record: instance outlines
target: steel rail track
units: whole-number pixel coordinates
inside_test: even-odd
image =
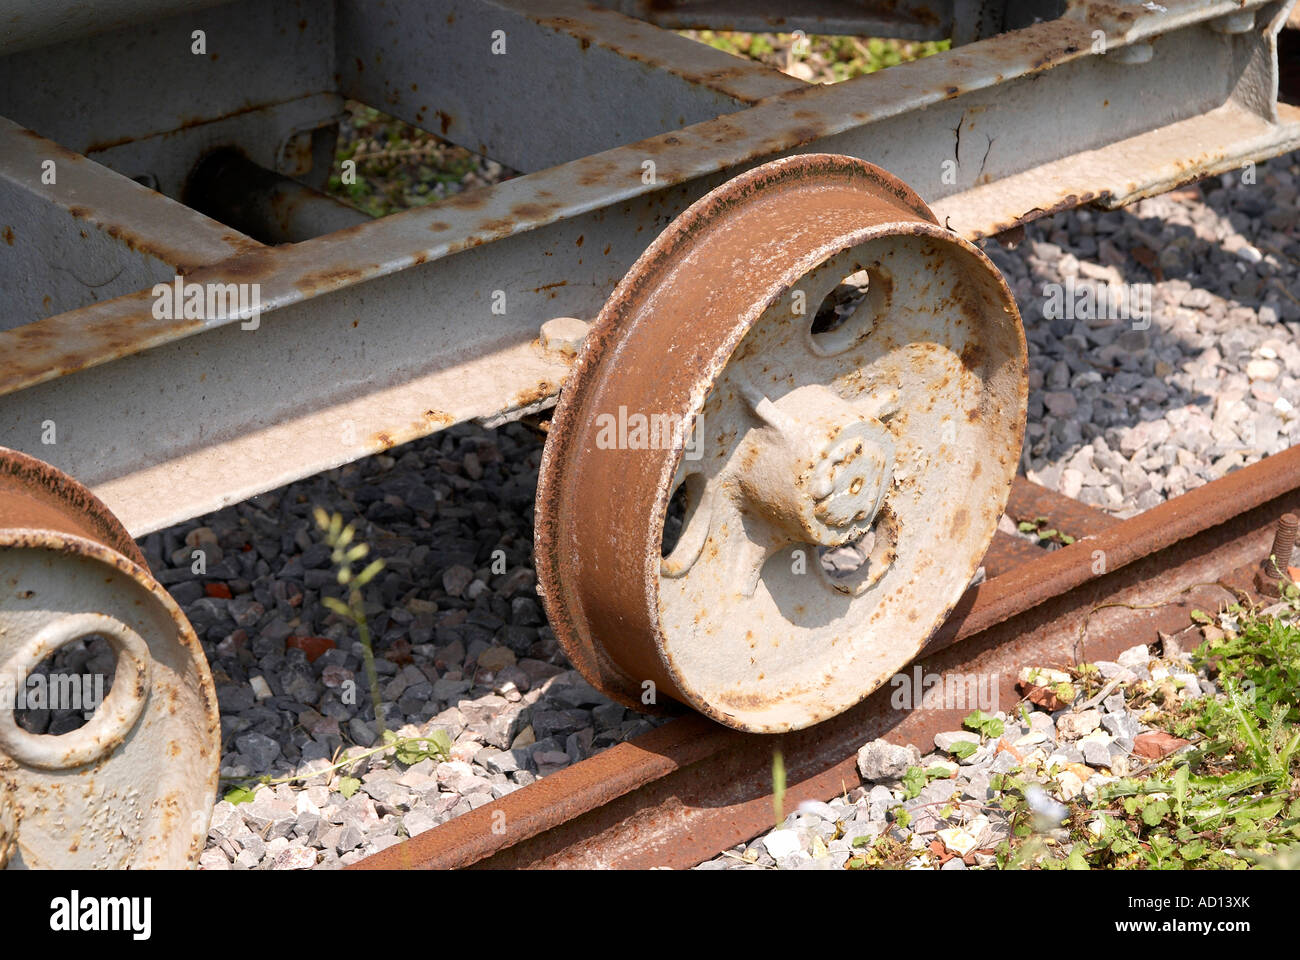
[[[684,716],[359,862],[352,869],[539,868],[610,868],[689,867],[760,833],[772,823],[771,762],[774,747],[781,746],[787,771],[786,809],[804,800],[824,800],[858,784],[855,751],[872,738],[925,745],[937,731],[957,728],[966,709],[896,709],[886,686],[859,705],[817,726],[778,737],[732,731],[698,715]],[[1062,549],[1033,558],[1016,538],[998,535],[984,562],[991,579],[972,588],[910,669],[925,677],[995,676],[1001,704],[1016,702],[1015,680],[1021,667],[1113,658],[1120,650],[1187,627],[1191,608],[1209,606],[1250,591],[1280,515],[1300,508],[1300,448],[1292,448],[1122,522],[1025,481],[1018,481],[1007,511],[1013,517],[1045,516],[1083,538]]]

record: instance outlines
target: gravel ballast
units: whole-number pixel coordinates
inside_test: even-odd
[[[1013,775],[1032,785],[1027,792],[1042,834],[1055,842],[1065,839],[1066,800],[1093,799],[1102,788],[1149,765],[1153,743],[1173,738],[1143,722],[1142,708],[1131,706],[1128,694],[1141,682],[1166,682],[1179,703],[1217,694],[1214,683],[1191,666],[1190,657],[1181,651],[1160,657],[1145,645],[1135,645],[1113,660],[1093,664],[1107,683],[1095,697],[1054,711],[1025,700],[1017,711],[990,714],[1003,723],[994,737],[961,729],[936,734],[927,751],[874,739],[858,751],[858,771],[863,784],[828,802],[803,802],[773,830],[699,865],[696,869],[842,869],[883,837],[905,850],[897,864],[907,869],[965,870],[996,867],[998,846],[1012,838],[1012,815],[1000,800],[998,774]],[[1027,665],[1019,676],[1023,689],[1070,680],[1068,673]],[[909,767],[927,771],[928,780],[915,796],[905,788],[904,776]],[[976,746],[966,757],[952,751],[953,744],[965,740]]]

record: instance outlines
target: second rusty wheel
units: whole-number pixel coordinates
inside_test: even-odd
[[[201,645],[175,601],[150,574],[141,551],[105,505],[72,478],[35,458],[0,446],[0,688],[6,693],[0,706],[0,868],[177,868],[195,864],[205,844],[218,779],[220,728],[212,679]],[[111,683],[87,667],[59,668],[63,649],[75,654],[88,643],[104,646],[112,655]],[[82,713],[83,724],[72,729],[27,730],[13,708]]]
[[[569,658],[596,687],[642,710],[666,695],[732,727],[760,732],[793,730],[830,717],[864,698],[910,660],[952,609],[973,576],[1003,511],[1019,458],[1026,405],[1026,346],[1014,300],[999,273],[978,249],[938,225],[924,203],[904,184],[870,164],[840,155],[802,155],[765,164],[724,184],[688,209],[655,240],[615,290],[587,337],[553,420],[539,479],[536,532],[539,578],[551,623]]]

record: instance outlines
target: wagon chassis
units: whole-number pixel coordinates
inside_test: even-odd
[[[52,29],[34,9],[0,65],[0,193],[6,212],[0,268],[8,293],[0,328],[0,444],[34,454],[85,482],[135,537],[466,420],[490,426],[552,405],[573,357],[538,343],[542,323],[559,316],[590,320],[651,238],[703,192],[760,161],[804,151],[850,155],[878,164],[914,188],[950,230],[974,240],[1084,201],[1112,207],[1300,146],[1300,111],[1278,100],[1276,37],[1290,4],[1188,0],[1159,5],[1072,2],[1056,17],[834,86],[810,86],[622,14],[574,2],[400,2],[319,4],[305,1],[211,6],[139,28],[42,47]],[[521,177],[297,243],[268,247],[177,202],[190,171],[218,146],[235,145],[260,167],[288,176],[310,170],[320,184],[343,95],[366,102],[524,172]],[[260,318],[157,319],[152,286],[180,275],[193,284],[260,284]],[[931,38],[952,35],[952,9],[917,5],[907,25],[835,21],[835,29],[866,28]],[[189,52],[195,27],[206,29],[207,58]],[[503,31],[504,55],[491,53],[494,31]],[[53,160],[58,179],[43,183],[44,162]],[[784,29],[822,25],[792,18]]]

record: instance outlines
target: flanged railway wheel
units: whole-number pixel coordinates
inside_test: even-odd
[[[633,708],[664,707],[664,694],[736,729],[777,733],[810,725],[853,706],[913,658],[955,605],[978,567],[1006,502],[1021,450],[1027,394],[1025,341],[1014,299],[998,271],[976,247],[937,224],[929,208],[904,184],[871,164],[839,155],[802,155],[762,165],[726,183],[690,207],[655,240],[617,287],[588,334],[552,422],[539,479],[536,532],[539,578],[551,623],[567,655],[594,686]]]
[[[0,683],[5,684],[6,700],[0,704],[0,866],[11,868],[175,868],[194,864],[203,849],[217,784],[221,734],[208,662],[188,622],[171,597],[150,575],[143,555],[117,520],[95,496],[63,473],[32,457],[0,447]],[[111,683],[94,681],[84,667],[61,671],[58,659],[39,683],[27,679],[48,659],[77,641],[100,641],[115,655]],[[82,726],[55,733],[35,733],[19,723],[13,706],[94,710]]]

